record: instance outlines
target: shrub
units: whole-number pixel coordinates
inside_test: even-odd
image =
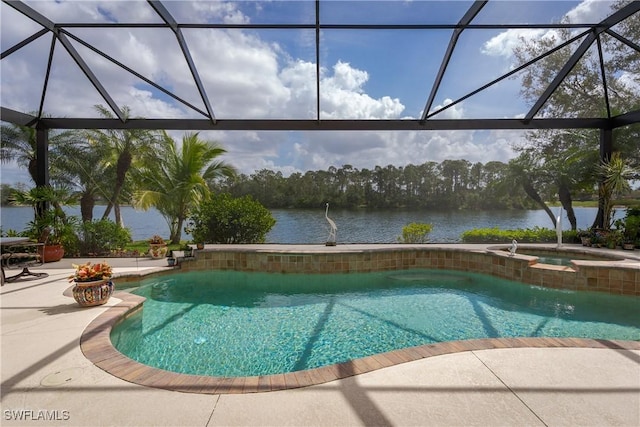
[[[484,228],[468,230],[462,233],[461,238],[464,243],[502,243],[509,242],[514,239],[523,243],[552,243],[557,241],[556,231],[548,228],[537,227],[524,229],[504,230],[495,227],[493,228]],[[563,231],[563,243],[574,242],[577,240],[577,231]]]
[[[109,220],[100,220],[98,221],[84,222],[79,226],[78,237],[78,247],[77,251],[81,255],[107,255],[114,251],[122,249],[131,241],[130,231]]]
[[[624,241],[628,243],[633,243],[640,240],[640,208],[635,208],[629,207],[626,212],[625,218],[621,222],[621,227],[624,231]]]
[[[411,223],[403,227],[402,232],[402,236],[398,240],[402,243],[426,243],[428,240],[428,234],[432,231],[433,227],[432,224],[420,223]]]
[[[239,243],[264,243],[267,234],[276,222],[270,211],[250,196],[246,196],[239,198],[233,198],[228,194],[221,194],[212,197],[209,201],[204,202],[194,211],[189,219],[189,226],[186,231],[192,234],[194,241],[204,243],[222,243],[226,244]]]

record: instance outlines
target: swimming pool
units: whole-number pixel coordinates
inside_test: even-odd
[[[410,270],[347,274],[321,274],[313,275],[216,271],[181,273],[173,276],[147,280],[135,293],[147,298],[144,309],[123,321],[112,330],[111,339],[115,347],[127,356],[144,364],[175,372],[226,377],[262,375],[296,371],[334,364],[392,350],[431,343],[489,337],[584,337],[629,340],[640,340],[640,299],[585,292],[560,291],[521,284],[489,276],[455,271],[414,269]]]

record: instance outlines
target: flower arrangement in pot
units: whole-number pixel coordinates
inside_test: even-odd
[[[79,305],[84,307],[101,305],[107,302],[114,290],[114,285],[111,279],[113,273],[110,265],[106,262],[94,264],[89,262],[79,265],[73,265],[75,271],[73,275],[69,277],[69,282],[74,282],[74,286],[72,290],[74,298]]]
[[[149,239],[149,243],[150,247],[149,250],[149,254],[152,258],[157,259],[165,257],[167,253],[168,249],[166,244],[163,238],[158,235],[154,235]]]

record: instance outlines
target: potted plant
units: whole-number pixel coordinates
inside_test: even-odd
[[[629,250],[633,250],[635,245],[635,241],[640,237],[640,215],[632,215],[631,210],[628,211],[624,221],[623,238],[623,249]]]
[[[606,234],[605,239],[605,241],[606,247],[610,249],[614,249],[619,245],[621,244],[622,240],[622,233],[618,230],[611,230]]]
[[[185,243],[182,247],[183,253],[184,251],[184,256],[185,258],[194,256],[193,255],[193,249],[190,245]]]
[[[112,267],[106,262],[95,264],[89,262],[79,265],[73,265],[75,271],[73,275],[69,277],[69,282],[74,282],[73,293],[73,297],[79,305],[85,307],[101,305],[107,302],[114,290],[114,285],[111,279],[112,275]]]
[[[12,204],[22,205],[27,204],[31,205],[34,211],[34,220],[29,223],[23,235],[43,244],[42,252],[43,262],[53,262],[58,261],[64,256],[65,246],[74,247],[76,238],[73,226],[73,218],[67,217],[59,204],[69,204],[72,200],[64,189],[55,189],[49,186],[32,188],[28,191],[14,191],[11,198]]]
[[[43,244],[41,251],[41,255],[45,263],[59,261],[64,255],[67,248],[71,248],[71,252],[77,245],[77,237],[74,230],[75,218],[70,218],[62,216],[57,210],[53,209],[44,211],[41,216],[28,223],[28,227],[23,234],[32,240]]]
[[[157,259],[162,258],[166,256],[168,250],[167,245],[163,238],[158,235],[153,235],[149,240],[149,254],[152,258]]]
[[[606,237],[607,233],[601,230],[595,230],[591,238],[591,243],[593,247],[599,248],[604,246],[606,242]]]
[[[580,239],[582,245],[585,246],[591,246],[592,242],[592,238],[593,234],[591,230],[587,229],[588,230],[581,230],[578,232],[578,236]]]

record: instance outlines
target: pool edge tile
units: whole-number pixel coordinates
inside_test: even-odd
[[[631,350],[640,350],[640,341],[611,340],[582,338],[525,337],[519,338],[490,338],[429,344],[373,355],[347,362],[301,371],[289,373],[249,377],[215,377],[175,373],[147,366],[128,358],[113,347],[110,338],[110,333],[114,325],[141,308],[144,299],[120,290],[118,297],[123,300],[99,315],[89,324],[80,337],[81,352],[96,366],[108,373],[128,382],[154,388],[190,393],[209,394],[227,394],[258,393],[306,387],[329,382],[392,366],[426,358],[453,353],[504,348],[557,348],[562,347]]]

